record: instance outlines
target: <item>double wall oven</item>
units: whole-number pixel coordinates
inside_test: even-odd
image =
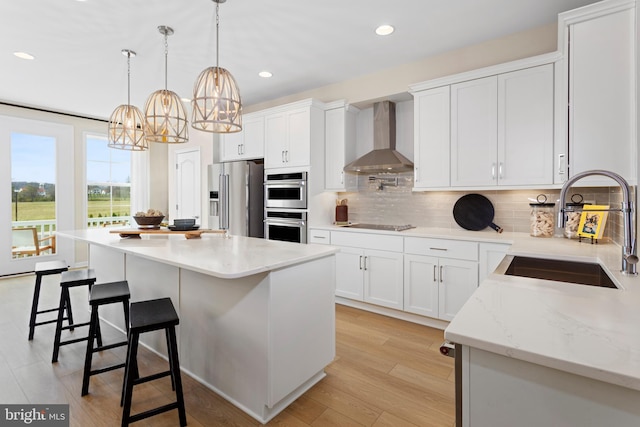
[[[278,240],[302,243],[307,243],[307,172],[297,172],[294,173],[267,174],[265,178],[265,239]]]

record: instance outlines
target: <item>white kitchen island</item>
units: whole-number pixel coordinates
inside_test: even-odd
[[[182,235],[143,237],[139,239],[123,239],[107,230],[78,230],[57,233],[60,238],[70,238],[88,243],[89,250],[89,266],[96,271],[98,283],[127,280],[131,290],[131,302],[170,296],[180,317],[178,332],[180,366],[183,370],[262,423],[266,423],[312,386],[324,377],[324,368],[335,358],[335,265],[334,254],[339,249],[322,245],[306,245],[235,236],[205,234],[200,239],[187,239]],[[154,332],[141,336],[142,344],[166,357],[164,333]],[[121,307],[101,306],[101,317],[124,331]]]

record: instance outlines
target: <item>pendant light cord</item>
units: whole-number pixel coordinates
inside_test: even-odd
[[[219,67],[219,4],[220,3],[216,2],[216,69],[220,68]]]
[[[164,39],[165,49],[164,54],[165,52],[165,91],[167,90],[168,86],[167,80],[168,78],[168,32],[169,31],[165,30],[164,35]]]
[[[130,64],[131,52],[129,51],[127,51],[127,59],[128,79],[128,83],[127,90],[128,94],[127,105],[131,105],[130,98]]]

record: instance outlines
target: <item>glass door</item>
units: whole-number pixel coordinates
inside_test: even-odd
[[[70,230],[74,228],[74,198],[73,127],[66,125],[5,116],[0,116],[0,138],[3,154],[0,158],[0,239],[0,276],[33,271],[37,261],[61,259],[73,264],[73,243],[68,239],[57,239],[56,230]]]

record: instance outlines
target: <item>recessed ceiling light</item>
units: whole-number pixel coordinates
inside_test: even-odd
[[[273,74],[271,72],[267,71],[262,71],[258,73],[259,76],[264,78],[268,78],[272,77]]]
[[[395,30],[393,26],[387,24],[383,24],[376,28],[375,32],[379,35],[384,36],[392,34]]]
[[[29,53],[23,52],[18,51],[13,53],[16,57],[27,60],[31,60],[35,59],[35,57]]]

